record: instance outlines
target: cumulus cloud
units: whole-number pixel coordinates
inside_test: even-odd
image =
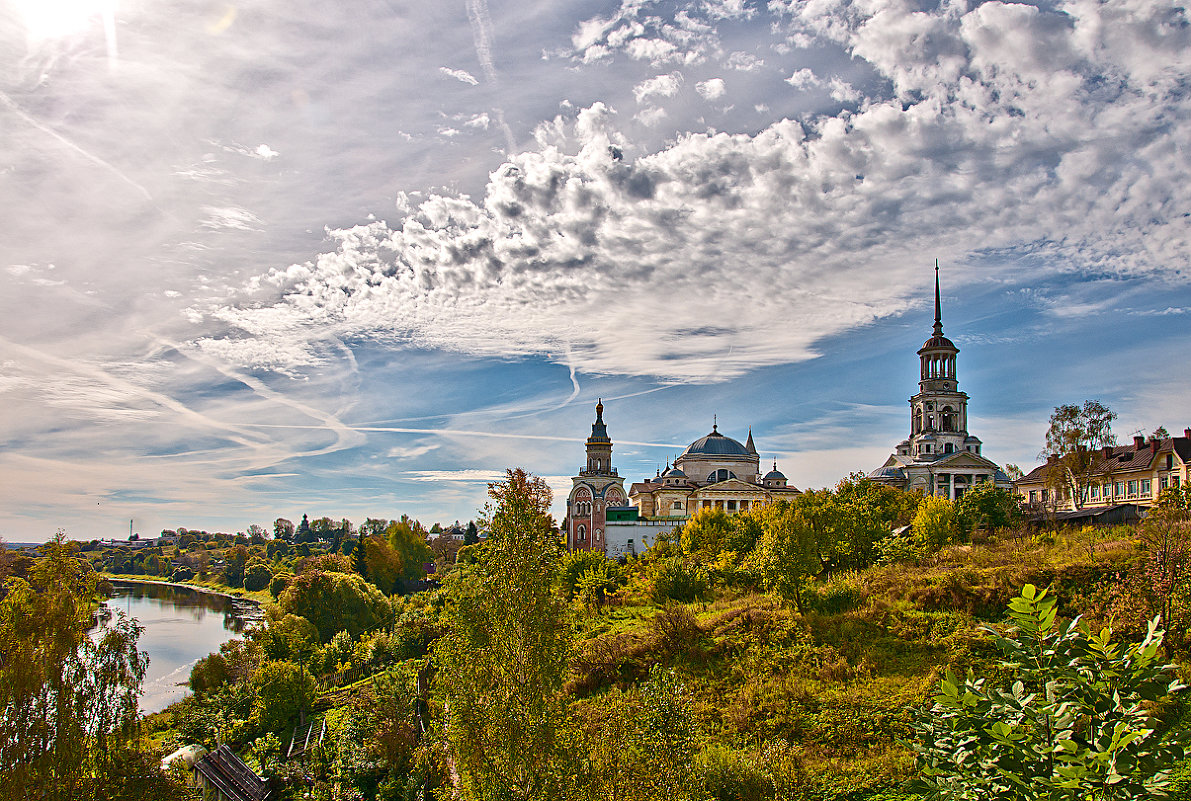
[[[655,98],[667,98],[675,96],[683,84],[683,75],[677,71],[664,75],[659,75],[640,83],[633,88],[634,97],[639,104]]]
[[[460,69],[453,69],[443,66],[439,68],[439,72],[458,81],[471,85],[478,85],[478,79],[468,72]]]
[[[820,6],[773,3],[788,36],[824,37],[877,71],[880,90],[859,90],[840,77],[821,83],[860,109],[772,123],[755,134],[685,134],[663,148],[629,160],[612,111],[601,103],[541,127],[536,148],[511,158],[492,173],[481,197],[430,195],[393,226],[378,222],[332,232],[338,247],[313,262],[260,276],[253,286],[276,289],[270,305],[231,304],[212,311],[233,328],[202,346],[229,348],[255,339],[293,343],[256,351],[243,344],[245,363],[274,368],[281,353],[292,357],[285,370],[318,362],[317,335],[356,337],[490,356],[569,353],[584,371],[656,376],[675,381],[716,381],[758,366],[810,358],[819,340],[921,302],[930,260],[979,262],[991,253],[1031,253],[1040,262],[1122,273],[1186,270],[1191,249],[1191,183],[1183,154],[1191,147],[1191,101],[1183,90],[1191,64],[1191,31],[1181,12],[1132,3],[1097,6],[1074,4],[1059,12],[990,2],[973,10],[946,4],[928,12],[839,1]],[[675,72],[638,84],[638,100],[674,95],[681,77]],[[583,28],[579,42],[612,42],[624,19]],[[789,79],[793,86],[821,85],[813,72],[798,71]]]
[[[717,99],[721,97],[726,93],[725,82],[719,78],[713,78],[696,84],[696,90],[704,99],[711,100]]]

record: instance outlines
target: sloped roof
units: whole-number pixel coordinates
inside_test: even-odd
[[[258,776],[226,745],[220,745],[218,749],[197,762],[195,767],[208,783],[231,801],[265,801],[271,795],[267,780]]]
[[[1123,472],[1149,469],[1158,455],[1170,451],[1177,453],[1184,462],[1191,461],[1191,438],[1183,437],[1174,437],[1160,440],[1156,449],[1152,447],[1153,440],[1145,443],[1139,448],[1132,442],[1126,445],[1113,446],[1107,458],[1102,450],[1096,451],[1091,469],[1092,473],[1106,476],[1117,471]],[[1018,483],[1040,483],[1045,481],[1049,462],[1036,467],[1020,479]]]

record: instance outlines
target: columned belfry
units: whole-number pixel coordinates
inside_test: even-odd
[[[926,341],[918,353],[920,360],[920,392],[910,399],[911,415],[910,447],[907,455],[913,456],[946,454],[964,450],[979,454],[981,442],[967,433],[967,394],[959,391],[956,370],[958,348],[943,334],[938,267],[935,263],[935,317],[932,337]]]
[[[601,399],[596,404],[596,418],[586,442],[586,464],[573,479],[573,488],[568,497],[563,527],[567,541],[567,547],[572,550],[606,550],[606,511],[608,507],[621,507],[627,503],[622,479],[612,465],[612,445],[603,416],[604,407]]]
[[[901,442],[883,466],[868,475],[871,480],[932,495],[956,499],[975,484],[989,482],[1009,489],[1012,484],[998,466],[982,455],[982,441],[968,432],[968,395],[958,389],[957,366],[958,348],[942,332],[939,266],[935,262],[934,323],[931,336],[917,352],[920,362],[919,392],[910,398],[910,437]]]

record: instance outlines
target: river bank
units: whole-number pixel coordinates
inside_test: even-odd
[[[109,626],[119,616],[137,620],[142,628],[137,647],[148,655],[148,668],[144,677],[139,705],[142,713],[150,714],[161,710],[185,697],[190,673],[197,661],[220,649],[227,640],[243,636],[262,619],[262,609],[258,601],[209,588],[182,583],[129,578],[104,577],[111,583],[111,596],[99,608],[96,622],[100,626]]]
[[[154,586],[162,586],[186,589],[227,598],[251,604],[258,607],[262,606],[264,602],[248,594],[235,594],[218,590],[202,585],[179,582],[141,578],[133,578],[118,574],[112,574],[100,572],[101,577],[113,583],[136,584]]]

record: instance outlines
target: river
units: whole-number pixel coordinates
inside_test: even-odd
[[[138,647],[149,654],[149,661],[140,702],[140,710],[146,714],[159,711],[189,694],[185,684],[196,661],[219,649],[221,644],[240,634],[260,616],[259,608],[245,601],[182,587],[113,581],[114,595],[105,605],[113,617],[119,612],[137,619],[144,628]]]

